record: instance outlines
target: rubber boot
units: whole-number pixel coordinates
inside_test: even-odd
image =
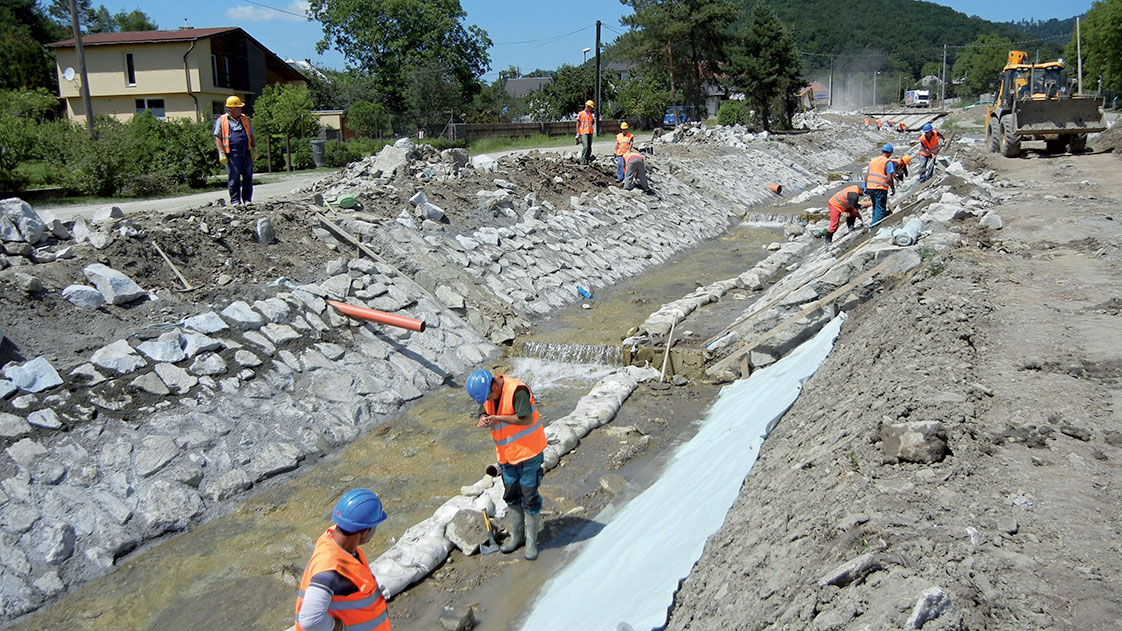
[[[511,525],[511,535],[500,547],[500,551],[504,553],[508,553],[512,552],[522,545],[524,541],[524,524],[525,520],[522,506],[509,506]]]
[[[540,514],[527,514],[525,521],[525,545],[524,558],[528,560],[535,560],[538,556],[537,541],[542,519]]]
[[[828,244],[832,243],[832,238],[833,240],[834,233],[832,233],[827,231],[824,236],[825,242]]]

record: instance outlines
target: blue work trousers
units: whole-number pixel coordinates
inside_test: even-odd
[[[616,176],[617,182],[622,182],[624,178],[624,159],[622,155],[617,155],[617,174]]]
[[[542,507],[542,499],[539,493],[539,486],[544,473],[542,466],[544,459],[544,454],[539,454],[527,460],[516,464],[502,464],[501,468],[505,491],[503,499],[510,506],[522,506],[526,514],[539,514]]]
[[[248,142],[242,143],[235,143],[231,137],[230,152],[227,156],[228,160],[228,190],[231,204],[248,203],[252,201],[253,187],[253,163],[252,154],[248,147]]]
[[[872,202],[872,226],[878,225],[881,220],[888,216],[886,207],[888,194],[888,190],[878,189],[868,189],[867,193],[870,197]]]

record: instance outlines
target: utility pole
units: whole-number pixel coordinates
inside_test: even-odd
[[[85,60],[78,15],[76,0],[70,0],[71,20],[75,41],[77,59],[81,80],[80,90],[86,115],[87,126],[92,136],[95,130],[94,114],[89,89],[88,75]]]
[[[945,109],[945,97],[946,75],[947,44],[944,44],[943,51],[942,74],[940,84],[940,107]]]
[[[828,108],[832,109],[833,104],[834,88],[834,62],[835,56],[831,54],[830,63],[829,85],[828,102]]]
[[[602,106],[601,99],[601,20],[596,20],[596,55],[595,98],[596,107],[594,108],[595,118],[595,135],[599,135],[600,131],[600,114]]]
[[[1083,91],[1083,78],[1082,65],[1081,44],[1080,21],[1080,17],[1076,16],[1076,23],[1077,47],[1078,84],[1078,89],[1077,94],[1081,95]]]
[[[877,76],[881,73],[878,71],[874,71],[873,82],[872,104],[874,109],[877,103]]]

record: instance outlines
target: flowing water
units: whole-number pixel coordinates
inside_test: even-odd
[[[330,509],[344,489],[358,487],[374,488],[384,499],[389,517],[364,549],[372,559],[392,545],[392,536],[427,517],[462,486],[476,482],[495,456],[488,432],[474,427],[475,404],[458,388],[444,387],[430,394],[386,424],[371,431],[315,465],[265,483],[232,512],[132,554],[111,573],[67,595],[38,614],[12,627],[23,631],[57,629],[203,630],[276,631],[292,626],[295,588],[314,541],[328,524]],[[660,306],[706,284],[738,275],[764,256],[763,245],[777,239],[774,231],[740,225],[642,275],[598,291],[586,310],[578,302],[536,327],[500,368],[530,383],[545,420],[563,417],[599,378],[619,364],[616,348],[623,334]],[[420,616],[414,628],[430,628],[436,614]],[[544,566],[529,569],[530,581]],[[674,409],[659,412],[672,417]]]

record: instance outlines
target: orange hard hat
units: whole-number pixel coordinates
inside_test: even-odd
[[[909,165],[912,159],[910,155],[906,155],[902,157],[902,161],[904,165]]]

